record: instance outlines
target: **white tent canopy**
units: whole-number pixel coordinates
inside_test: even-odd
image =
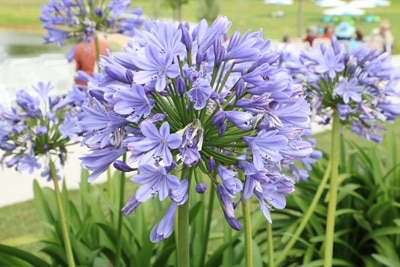
[[[313,3],[317,6],[322,7],[337,7],[346,5],[346,2],[341,0],[320,0]]]
[[[271,5],[291,5],[293,4],[293,0],[264,0],[264,4]]]
[[[343,6],[335,8],[327,9],[323,11],[323,14],[327,16],[360,16],[366,13],[365,12],[365,11],[361,9],[350,7],[352,6]]]
[[[376,6],[374,2],[375,1],[365,0],[354,0],[350,2],[346,5],[355,8],[363,9],[366,8],[375,8]]]

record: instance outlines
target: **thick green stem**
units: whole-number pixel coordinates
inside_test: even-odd
[[[247,201],[245,204],[242,200],[243,213],[244,219],[244,224],[245,230],[244,228],[245,240],[245,253],[246,267],[253,267],[253,259],[252,238],[252,231],[251,218],[250,205],[250,201]]]
[[[177,230],[176,236],[177,236],[176,240],[177,250],[177,263],[178,261],[177,267],[190,267],[190,242],[189,221],[189,199],[182,205],[178,206],[177,215]],[[192,169],[183,168],[182,173],[182,178],[188,178],[188,191],[190,191],[191,178],[192,174]]]
[[[178,267],[189,267],[190,265],[189,241],[189,202],[188,200],[185,204],[178,206],[178,224],[177,243],[178,265]]]
[[[211,224],[214,201],[216,192],[215,191],[215,184],[211,182],[211,187],[209,191],[210,195],[208,208],[207,213],[206,223],[204,235],[204,241],[200,259],[200,265],[198,266],[204,266],[207,253],[209,236]]]
[[[98,63],[100,62],[100,49],[99,40],[97,36],[95,36],[94,39],[95,43],[96,57],[96,64],[99,74],[101,71],[101,69]]]
[[[301,220],[301,224],[297,227],[296,231],[293,235],[288,243],[275,262],[276,266],[279,266],[282,261],[287,258],[287,255],[293,246],[298,240],[299,237],[303,231],[306,226],[307,226],[310,219],[315,210],[316,207],[321,197],[327,183],[328,179],[330,175],[330,171],[331,167],[330,163],[328,163],[327,169],[320,183],[312,201],[304,216]]]
[[[122,244],[122,234],[123,216],[122,209],[124,205],[124,201],[125,183],[125,179],[126,177],[125,172],[121,172],[120,175],[119,202],[119,206],[118,212],[119,210],[118,216],[117,233],[117,237],[116,252],[114,265],[115,267],[119,267],[120,265],[121,256]],[[126,158],[125,154],[124,157],[124,163],[126,159]]]
[[[339,159],[340,153],[339,149],[340,141],[340,132],[341,128],[340,123],[340,119],[337,112],[335,111],[333,116],[333,120],[331,142],[331,173],[330,178],[329,199],[327,219],[325,243],[324,267],[331,267],[333,259],[334,235],[335,221],[335,217],[337,202],[337,193],[339,184],[338,177]]]
[[[232,256],[233,258],[232,239],[232,230],[231,226],[227,223],[224,223],[224,243],[228,245],[224,251],[223,255],[222,266],[223,267],[230,267],[233,265],[233,261]]]
[[[274,267],[274,247],[272,231],[272,226],[268,221],[267,225],[268,239],[268,245],[269,263],[269,267]]]
[[[50,172],[54,185],[55,192],[58,209],[60,218],[61,228],[64,241],[64,247],[67,259],[68,266],[71,267],[75,267],[75,264],[71,245],[69,237],[68,229],[62,203],[61,195],[59,187],[58,180],[55,167],[53,162],[51,159],[49,163]]]

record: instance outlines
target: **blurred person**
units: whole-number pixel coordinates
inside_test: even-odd
[[[345,45],[347,50],[350,51],[354,49],[358,46],[358,42],[355,39],[355,34],[356,30],[354,26],[353,26],[347,21],[342,21],[336,26],[334,30],[334,34],[336,37],[339,43],[341,43]]]
[[[374,49],[375,49],[380,52],[387,52],[391,54],[394,43],[394,39],[392,34],[390,30],[390,22],[387,20],[382,20],[379,28],[372,30],[371,35],[370,35],[366,44],[369,48]]]
[[[94,38],[90,38],[90,41],[84,40],[77,44],[75,50],[74,58],[76,65],[76,72],[81,71],[85,72],[91,76],[93,76],[96,66],[96,47]],[[109,49],[108,44],[104,41],[99,38],[99,51],[100,55],[107,55],[107,49]],[[87,82],[82,81],[76,78],[75,83],[79,85],[87,85]]]
[[[360,43],[364,43],[365,39],[364,38],[363,32],[359,29],[357,29],[355,33],[356,37],[356,41]]]
[[[286,43],[291,43],[291,39],[289,35],[284,35],[282,40],[284,44],[285,43],[288,44]]]
[[[306,37],[302,40],[305,42],[307,42],[312,46],[314,39],[317,38],[318,34],[318,28],[315,26],[309,26],[307,29],[306,33]]]
[[[334,24],[328,24],[324,29],[324,34],[323,34],[318,38],[324,38],[331,39],[334,35]]]

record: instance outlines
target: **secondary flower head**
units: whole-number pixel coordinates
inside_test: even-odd
[[[140,7],[134,10],[125,10],[131,6],[131,0],[92,1],[94,0],[72,0],[68,1],[62,0],[49,0],[49,5],[42,5],[42,10],[40,18],[43,23],[43,27],[48,30],[48,34],[44,36],[46,43],[57,43],[60,47],[65,43],[65,39],[72,38],[77,38],[81,40],[95,36],[102,32],[105,33],[119,33],[133,36],[135,31],[142,23],[142,11]]]
[[[130,39],[124,50],[104,60],[100,65],[103,70],[98,80],[89,86],[89,93],[93,98],[90,105],[83,108],[85,112],[81,119],[86,144],[93,151],[82,159],[82,165],[92,171],[90,179],[94,179],[109,166],[114,164],[109,160],[113,158],[120,170],[137,170],[137,174],[131,180],[142,185],[123,209],[126,216],[139,207],[140,203],[156,196],[162,201],[169,199],[173,202],[163,218],[152,231],[151,241],[159,241],[168,237],[172,232],[176,208],[185,202],[192,193],[186,183],[197,182],[196,192],[203,193],[206,187],[199,177],[208,177],[216,186],[210,187],[219,198],[227,222],[236,230],[240,230],[241,226],[234,213],[237,203],[253,196],[262,199],[262,208],[283,208],[283,198],[292,191],[283,175],[293,164],[294,160],[308,158],[312,151],[312,145],[301,138],[310,129],[309,106],[302,94],[301,86],[295,84],[286,70],[278,66],[279,55],[269,51],[270,41],[261,39],[262,31],[254,33],[247,32],[242,37],[238,31],[229,38],[227,33],[232,23],[220,15],[210,27],[204,19],[192,30],[188,25],[146,20],[143,30]],[[127,164],[122,167],[118,159],[122,155],[117,153],[111,155],[101,152],[112,147],[127,154]],[[196,171],[202,171],[205,175],[194,175]]]
[[[394,67],[389,54],[376,51],[361,45],[351,51],[347,51],[344,45],[340,45],[334,37],[331,48],[323,45],[302,51],[299,57],[291,55],[285,57],[284,64],[289,70],[293,77],[302,81],[306,89],[306,95],[312,107],[312,114],[319,117],[320,123],[325,124],[329,123],[333,112],[337,111],[343,125],[351,125],[353,131],[369,139],[380,142],[381,138],[377,138],[383,128],[378,125],[385,121],[393,122],[400,114],[400,104],[393,102],[393,98],[400,96],[400,90],[398,84],[400,77],[400,71]]]
[[[50,174],[48,170],[50,157],[56,156],[59,160],[60,165],[64,165],[67,155],[67,146],[77,141],[77,137],[80,132],[80,127],[72,127],[77,125],[77,115],[79,115],[81,102],[74,100],[81,99],[86,93],[78,90],[81,96],[74,99],[73,96],[79,93],[71,91],[64,99],[58,96],[52,96],[50,91],[54,88],[50,82],[46,83],[40,82],[36,85],[32,86],[32,90],[19,90],[16,95],[16,106],[9,108],[0,105],[1,130],[0,131],[0,162],[8,167],[14,167],[19,171],[28,171],[32,174],[36,170],[44,168],[43,175],[49,176]],[[43,160],[45,164],[39,163]]]

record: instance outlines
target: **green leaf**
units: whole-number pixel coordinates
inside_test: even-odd
[[[379,253],[381,255],[389,258],[395,261],[400,261],[398,247],[398,243],[391,238],[390,238],[386,236],[381,236],[373,239],[375,241],[377,245],[375,245],[376,249]]]
[[[368,210],[367,215],[371,221],[375,224],[377,224],[381,222],[381,219],[383,215],[389,208],[393,206],[393,201],[391,201],[387,200],[389,201],[384,201],[375,203],[372,207]]]
[[[369,240],[380,236],[391,235],[400,235],[400,229],[399,227],[389,226],[390,227],[385,227],[376,229],[372,232],[369,233],[361,240],[359,245],[362,245]]]
[[[59,244],[59,240],[48,236],[27,235],[26,235],[22,236],[20,236],[1,241],[1,244],[14,247],[29,244],[40,242],[45,242],[51,244]]]
[[[400,262],[399,261],[395,261],[393,260],[378,254],[372,254],[372,257],[376,259],[379,262],[385,265],[385,266],[392,267],[396,267],[400,266]]]
[[[339,259],[333,259],[332,262],[334,266],[341,266],[350,267],[354,267],[354,264],[345,260]],[[303,267],[317,267],[324,266],[324,261],[323,259],[319,259],[303,265],[300,266]]]
[[[359,226],[368,231],[372,231],[372,227],[369,221],[361,214],[357,212],[356,212],[352,214],[354,219],[355,219]]]
[[[67,262],[64,248],[60,246],[50,245],[48,246],[47,246],[41,250],[43,252],[52,258],[52,260],[56,262],[60,265],[67,266]]]
[[[50,267],[50,264],[38,257],[30,253],[17,248],[0,244],[0,253],[11,255],[32,265],[32,266],[49,267]]]

